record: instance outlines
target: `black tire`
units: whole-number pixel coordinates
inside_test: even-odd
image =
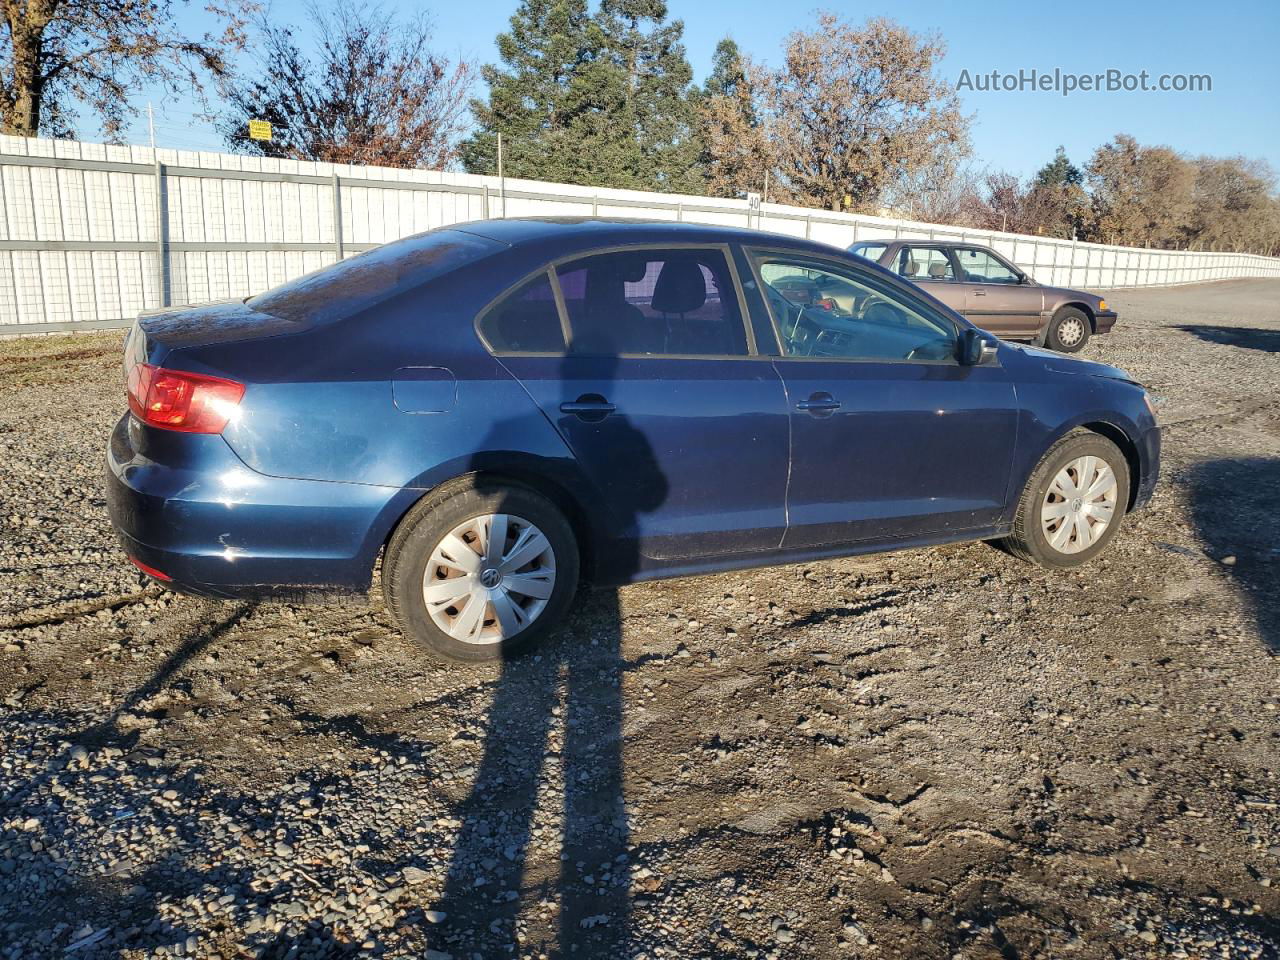
[[[1071,353],[1078,352],[1089,340],[1092,330],[1090,319],[1084,311],[1074,307],[1063,307],[1056,312],[1050,321],[1046,333],[1045,345],[1056,352]]]
[[[1069,569],[1086,563],[1105,551],[1120,530],[1129,499],[1130,481],[1128,464],[1122,452],[1108,439],[1086,430],[1076,430],[1057,441],[1043,457],[1031,475],[1021,495],[1011,534],[992,544],[1016,557],[1052,569]],[[1116,481],[1115,503],[1113,517],[1104,530],[1089,547],[1074,553],[1060,552],[1051,545],[1044,529],[1041,512],[1054,479],[1069,463],[1083,456],[1093,456],[1104,460],[1114,473]]]
[[[412,508],[399,523],[384,552],[382,580],[385,603],[394,622],[405,635],[439,658],[457,662],[477,662],[507,659],[546,636],[561,621],[573,602],[579,578],[579,552],[573,530],[561,511],[550,500],[530,488],[510,483],[489,483],[477,478],[464,478],[439,487]],[[436,624],[428,610],[423,591],[424,576],[433,552],[447,534],[469,519],[497,513],[512,515],[533,524],[546,535],[555,557],[555,581],[545,607],[534,621],[512,636],[485,644],[456,639]]]

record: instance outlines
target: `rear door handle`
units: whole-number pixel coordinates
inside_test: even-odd
[[[842,404],[828,393],[819,392],[811,395],[807,400],[798,401],[795,408],[816,415],[828,414],[840,408]]]
[[[986,296],[987,292],[981,288],[972,288],[971,293],[975,296]]]
[[[562,413],[574,415],[586,422],[599,422],[617,410],[616,406],[597,394],[587,394],[581,396],[575,401],[563,402],[559,408]]]

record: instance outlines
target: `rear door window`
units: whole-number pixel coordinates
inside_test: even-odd
[[[950,256],[943,248],[934,246],[918,246],[914,245],[902,248],[897,257],[896,273],[911,280],[955,280],[955,273]]]
[[[748,343],[736,288],[723,251],[719,248],[660,250],[626,250],[592,255],[558,266],[556,270],[568,316],[571,353],[583,355],[716,356],[748,356]]]

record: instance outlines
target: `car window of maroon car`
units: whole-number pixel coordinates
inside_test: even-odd
[[[884,253],[887,248],[887,243],[867,242],[857,243],[849,247],[849,251],[854,254],[877,263]]]
[[[913,280],[955,280],[955,275],[951,260],[946,251],[937,246],[912,245],[901,249],[897,257],[896,272],[900,275]]]
[[[971,248],[956,248],[956,254],[965,278],[968,282],[1011,284],[1020,283],[1020,276],[986,250]]]
[[[745,356],[748,352],[745,329],[735,289],[723,252],[717,248],[612,252],[585,257],[556,268],[569,320],[571,353],[587,355]]]

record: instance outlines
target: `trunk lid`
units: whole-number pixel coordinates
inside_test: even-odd
[[[159,365],[171,352],[187,348],[259,339],[299,332],[306,327],[303,323],[257,312],[241,300],[228,300],[190,306],[148,311],[139,314],[131,330],[126,346],[126,367],[141,360]]]

